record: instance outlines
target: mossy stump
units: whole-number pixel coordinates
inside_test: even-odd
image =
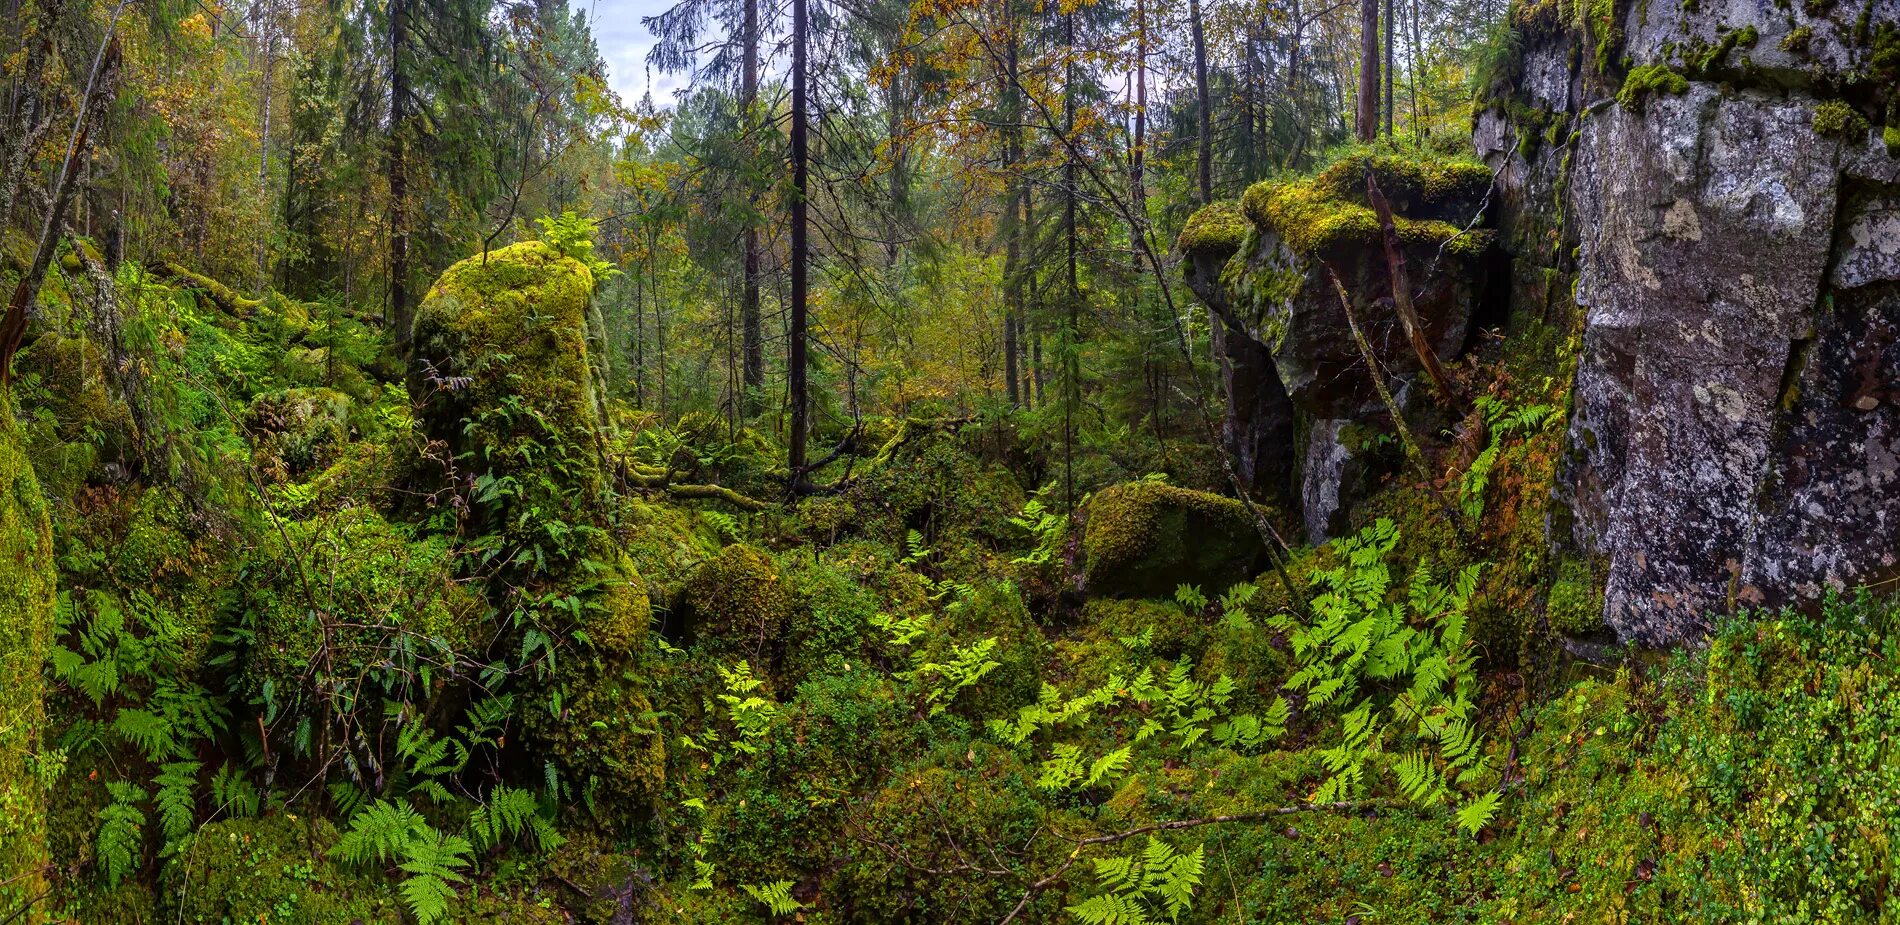
[[[1264,550],[1245,505],[1233,499],[1156,482],[1142,481],[1113,486],[1098,493],[1089,504],[1083,540],[1086,585],[1091,595],[1144,598],[1169,598],[1179,584],[1198,585],[1210,595],[1251,577]]]
[[[554,477],[564,508],[584,508],[606,487],[601,441],[605,417],[588,345],[589,312],[595,281],[587,266],[539,241],[527,241],[465,259],[444,272],[419,306],[412,331],[412,363],[407,383],[426,431],[488,474],[498,477],[533,471]],[[520,496],[520,506],[548,499]]]

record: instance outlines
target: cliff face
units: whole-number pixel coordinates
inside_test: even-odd
[[[1895,71],[1900,68],[1900,2],[1781,9],[1765,0],[1619,8],[1593,32],[1551,8],[1517,13],[1531,41],[1510,91],[1477,121],[1480,154],[1498,168],[1516,297],[1562,300],[1570,279],[1584,326],[1560,490],[1573,515],[1552,538],[1595,556],[1604,568],[1604,619],[1622,637],[1656,645],[1704,633],[1711,615],[1746,605],[1807,602],[1832,589],[1900,575],[1900,439],[1900,270],[1900,166],[1877,122],[1895,123]],[[1523,144],[1527,132],[1541,131],[1556,144]]]

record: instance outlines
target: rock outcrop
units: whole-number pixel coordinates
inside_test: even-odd
[[[1828,589],[1900,575],[1900,389],[1900,166],[1874,121],[1894,123],[1900,58],[1900,3],[1782,5],[1734,0],[1672,6],[1616,4],[1606,22],[1566,14],[1565,3],[1523,4],[1513,16],[1531,43],[1509,88],[1477,122],[1479,151],[1500,170],[1506,247],[1513,257],[1515,296],[1560,303],[1571,271],[1584,325],[1562,492],[1573,514],[1554,539],[1605,561],[1604,618],[1622,638],[1661,645],[1703,634],[1713,615],[1745,606],[1811,602]]]
[[[1379,218],[1369,201],[1368,177],[1391,203],[1397,239],[1425,340],[1442,364],[1464,352],[1484,296],[1494,231],[1483,226],[1491,175],[1485,166],[1472,160],[1432,156],[1404,157],[1362,152],[1344,157],[1313,177],[1256,183],[1239,204],[1212,203],[1192,218],[1179,239],[1188,284],[1214,317],[1214,341],[1222,361],[1226,448],[1247,486],[1262,496],[1288,498],[1299,505],[1309,542],[1321,542],[1346,528],[1346,516],[1383,462],[1340,438],[1353,424],[1386,415],[1351,324],[1357,322],[1391,387],[1400,391],[1421,372],[1421,361],[1398,317]],[[1351,318],[1340,300],[1334,279],[1350,294]]]

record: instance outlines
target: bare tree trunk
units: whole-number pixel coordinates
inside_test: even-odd
[[[1076,158],[1073,145],[1065,144],[1063,180],[1065,218],[1064,222],[1067,290],[1065,294],[1067,326],[1064,337],[1064,468],[1065,508],[1073,518],[1076,510],[1074,467],[1074,447],[1077,437],[1074,420],[1080,400],[1079,361],[1079,293]],[[1065,38],[1064,123],[1063,130],[1065,143],[1074,132],[1076,111],[1075,86],[1076,79],[1074,13],[1064,15]],[[1198,35],[1198,0],[1195,0],[1197,29]]]
[[[409,104],[410,90],[406,48],[409,0],[390,0],[388,15],[390,55],[390,130],[387,166],[389,194],[389,315],[399,349],[406,354],[410,339],[411,316],[408,291],[409,257],[407,152],[406,143],[410,127]]]
[[[1382,241],[1394,306],[1415,353],[1437,392],[1449,404],[1459,399],[1441,365],[1416,312],[1399,239],[1389,202],[1383,194],[1369,169],[1366,176],[1368,199],[1381,225]]]
[[[756,222],[757,189],[749,193],[750,204],[743,236],[743,277],[741,297],[741,323],[743,343],[743,382],[747,395],[747,416],[758,414],[764,387],[764,360],[760,302],[760,237]],[[758,0],[744,0],[743,26],[743,53],[740,100],[743,117],[742,127],[748,138],[755,127],[754,120],[759,72],[759,51],[760,37]]]
[[[25,66],[16,82],[16,97],[8,114],[11,118],[4,127],[13,140],[4,169],[0,171],[0,232],[11,228],[16,204],[34,153],[39,150],[57,121],[47,104],[44,72],[47,61],[54,53],[53,26],[63,10],[64,0],[46,0],[40,11],[41,28],[38,38],[28,46]],[[16,16],[16,21],[25,19],[23,8]]]
[[[1207,70],[1205,41],[1199,0],[1190,0],[1190,26],[1194,57],[1194,74],[1199,114],[1198,131],[1197,161],[1200,202],[1204,204],[1212,202],[1212,164],[1211,103]],[[1378,0],[1364,0],[1375,4]]]
[[[1384,106],[1383,115],[1385,136],[1389,139],[1394,133],[1395,85],[1395,57],[1394,52],[1399,36],[1395,14],[1395,0],[1385,0],[1384,47]]]
[[[808,240],[807,213],[808,159],[807,43],[807,0],[792,0],[793,32],[791,154],[793,177],[790,243],[791,279],[791,304],[788,382],[790,409],[788,466],[792,491],[798,491],[806,480],[808,409],[807,356]]]
[[[1005,171],[1008,175],[1008,185],[1004,232],[1006,237],[1005,280],[1006,299],[1004,337],[1006,395],[1011,407],[1023,407],[1020,361],[1020,343],[1023,315],[1023,254],[1022,238],[1027,222],[1021,212],[1023,193],[1021,178],[1016,175],[1022,156],[1022,107],[1016,80],[1018,41],[1015,7],[1012,3],[1007,6],[1009,16],[1006,66],[1009,72],[1002,81],[1003,107],[1006,121],[1004,147]]]
[[[1380,72],[1379,0],[1360,0],[1360,45],[1358,90],[1356,102],[1356,138],[1361,142],[1368,143],[1374,141],[1378,134],[1381,89]]]

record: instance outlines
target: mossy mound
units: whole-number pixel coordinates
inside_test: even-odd
[[[1368,248],[1380,242],[1379,221],[1367,198],[1365,176],[1370,172],[1393,207],[1395,227],[1402,243],[1436,245],[1451,242],[1446,251],[1462,256],[1482,254],[1490,245],[1494,233],[1479,228],[1465,233],[1461,228],[1472,219],[1491,181],[1489,169],[1477,161],[1428,156],[1406,157],[1361,150],[1343,158],[1312,177],[1263,181],[1250,187],[1242,199],[1241,212],[1260,229],[1273,234],[1297,255],[1316,256],[1336,248]]]
[[[1251,576],[1263,549],[1245,505],[1236,500],[1153,481],[1139,481],[1113,486],[1095,495],[1088,506],[1088,517],[1083,539],[1086,584],[1093,595],[1169,598],[1179,584],[1196,584],[1212,595]]]
[[[284,523],[282,536],[272,533],[247,571],[244,606],[253,640],[244,653],[238,686],[255,700],[283,710],[315,709],[323,696],[309,668],[320,654],[324,659],[325,673],[337,678],[356,678],[389,661],[399,647],[411,647],[428,658],[452,664],[455,652],[469,652],[488,628],[481,598],[451,578],[453,552],[446,538],[414,539],[403,526],[390,524],[371,509],[356,507],[308,521]],[[303,575],[320,575],[322,580],[306,583]]]
[[[253,436],[253,462],[264,476],[280,481],[329,466],[348,442],[350,434],[349,419],[352,400],[346,393],[326,388],[293,388],[258,396],[252,403],[247,424]]]
[[[781,634],[790,611],[789,588],[771,555],[746,544],[731,544],[701,566],[686,583],[675,612],[684,637],[716,648],[741,653],[762,663],[769,650],[781,642]]]
[[[627,659],[607,658],[571,663],[557,670],[560,714],[551,714],[543,705],[551,698],[528,698],[532,705],[525,714],[527,734],[538,757],[558,769],[564,784],[582,798],[573,808],[588,826],[605,833],[621,833],[653,813],[666,776],[667,752],[655,711],[645,691],[646,679]]]
[[[326,820],[281,813],[260,818],[216,821],[203,826],[186,850],[167,864],[164,881],[167,896],[175,906],[175,921],[207,925],[238,922],[292,921],[340,925],[402,922],[403,914],[394,889],[381,880],[341,869],[324,856],[337,839],[337,829]]]
[[[1239,249],[1250,228],[1238,202],[1231,200],[1219,200],[1205,205],[1191,216],[1185,224],[1177,240],[1178,250],[1187,255],[1226,253],[1230,254]]]
[[[601,442],[604,416],[588,345],[589,315],[595,279],[585,264],[532,240],[465,259],[443,273],[419,307],[412,331],[413,362],[407,383],[425,431],[493,479],[516,478],[515,490],[489,497],[485,503],[502,523],[513,523],[512,513],[551,506],[557,510],[584,509],[606,489]]]
[[[55,585],[52,538],[47,505],[26,454],[9,395],[0,390],[0,908],[19,909],[42,892],[45,845],[45,784],[57,769],[43,762],[47,751],[41,667],[52,640]]]

